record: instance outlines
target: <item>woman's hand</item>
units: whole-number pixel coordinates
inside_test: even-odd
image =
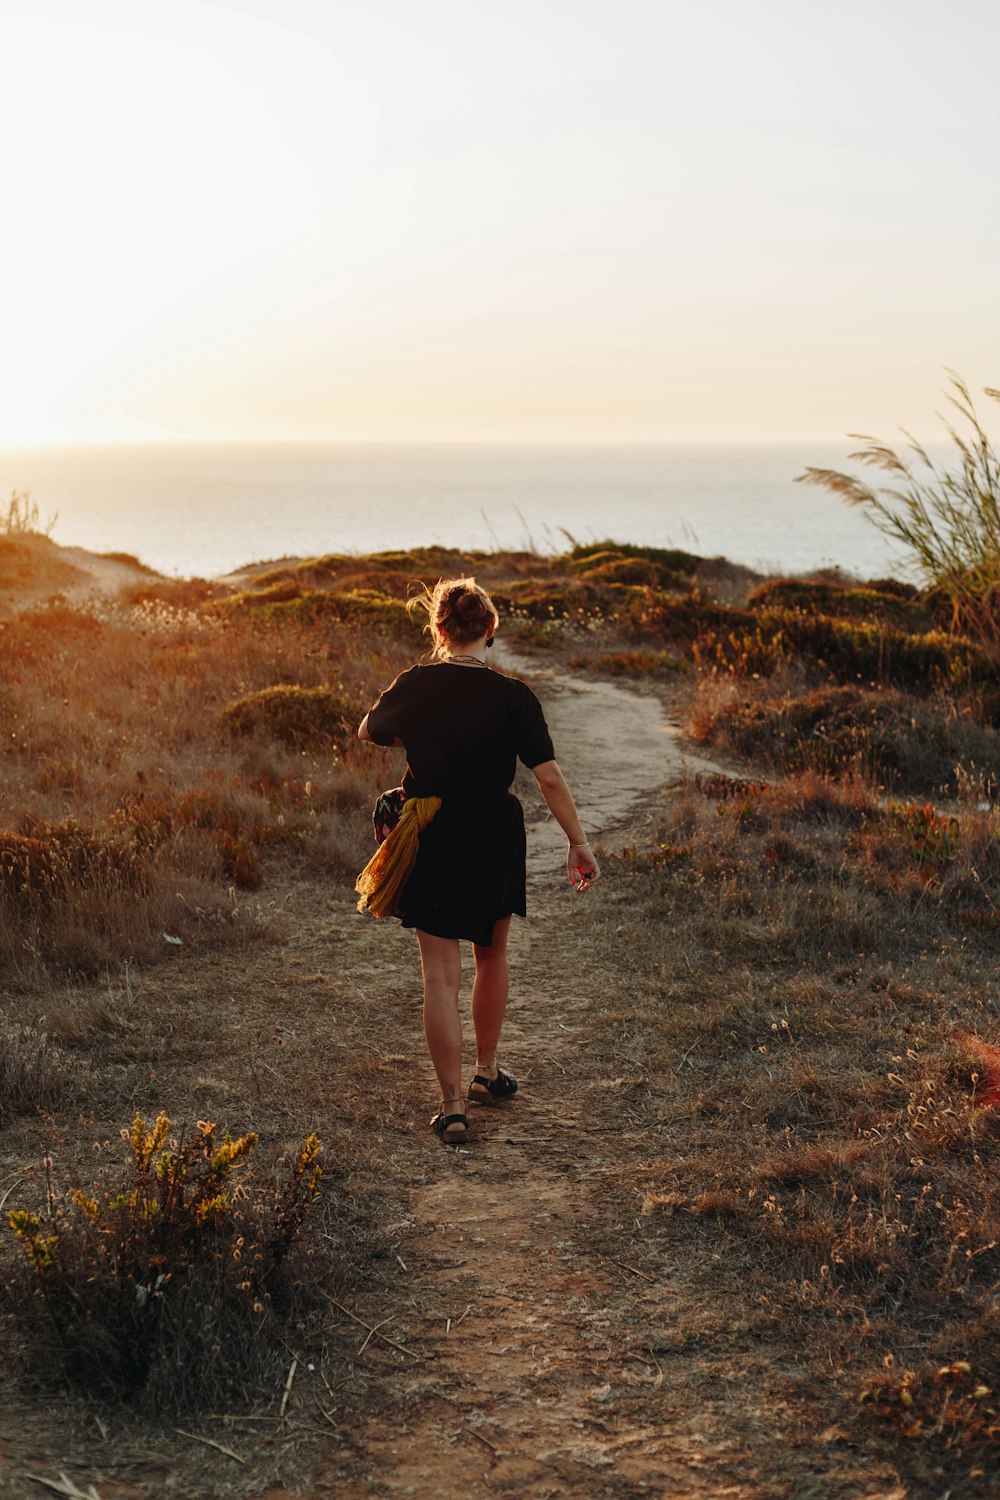
[[[600,877],[600,867],[588,843],[583,844],[570,844],[567,853],[567,871],[570,884],[577,887],[582,892],[588,890]]]

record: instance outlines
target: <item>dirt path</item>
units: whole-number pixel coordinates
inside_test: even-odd
[[[629,1133],[628,1090],[654,1081],[613,1075],[593,1046],[589,1019],[595,1007],[614,1004],[616,953],[593,950],[589,903],[608,891],[581,899],[563,887],[559,830],[538,818],[530,828],[529,920],[513,929],[513,994],[502,1058],[522,1078],[523,1090],[510,1106],[473,1113],[474,1137],[465,1151],[439,1149],[424,1182],[412,1188],[412,1219],[400,1257],[411,1294],[391,1332],[430,1358],[403,1382],[397,1421],[382,1410],[355,1434],[350,1448],[364,1475],[336,1491],[350,1496],[606,1496],[859,1497],[901,1497],[891,1470],[849,1450],[845,1433],[828,1421],[817,1424],[809,1392],[797,1384],[794,1352],[757,1349],[738,1312],[741,1288],[725,1285],[719,1266],[669,1261],[612,1183],[614,1166],[651,1146]],[[657,702],[607,683],[547,686],[535,669],[560,756],[592,827],[610,844],[621,838],[679,764],[680,751]],[[622,913],[621,942],[628,942],[627,914]],[[655,1149],[669,1149],[669,1125]]]
[[[695,752],[683,739],[679,726],[667,717],[658,698],[641,694],[609,681],[578,678],[514,650],[497,637],[498,664],[529,678],[543,699],[556,741],[557,755],[571,785],[577,790],[589,832],[614,844],[616,834],[645,818],[649,804],[665,786],[685,775],[725,773],[723,766]],[[552,876],[552,856],[565,848],[560,831],[533,796],[529,777],[523,787],[529,807],[534,806],[539,815],[529,829],[529,871]]]

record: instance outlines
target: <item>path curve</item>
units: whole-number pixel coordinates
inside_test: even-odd
[[[579,804],[588,833],[597,841],[615,844],[614,832],[637,817],[655,794],[681,778],[698,774],[730,774],[724,767],[687,747],[680,726],[669,720],[658,697],[636,692],[611,681],[580,678],[518,651],[497,636],[497,665],[529,679],[544,701],[558,759]],[[553,850],[562,850],[565,844],[560,830],[529,790],[526,798],[529,835],[529,875],[550,869]]]

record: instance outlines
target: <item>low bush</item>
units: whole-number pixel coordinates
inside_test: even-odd
[[[622,632],[632,641],[659,644],[666,640],[691,649],[700,638],[708,634],[754,630],[760,624],[754,612],[723,604],[694,586],[685,594],[678,597],[647,589],[632,599],[621,619]]]
[[[820,688],[803,696],[749,697],[739,693],[701,692],[691,714],[691,731],[698,741],[720,745],[778,771],[795,772],[811,768],[831,775],[858,767],[876,780],[899,789],[929,794],[956,789],[956,769],[1000,765],[1000,733],[950,711],[946,704],[916,698],[891,690],[876,691],[850,686]]]
[[[937,631],[915,633],[864,620],[850,621],[793,610],[767,610],[756,616],[737,620],[738,611],[725,611],[717,628],[706,618],[699,632],[689,637],[694,660],[703,671],[736,675],[768,675],[796,658],[808,673],[841,682],[862,681],[898,687],[925,694],[941,688],[965,691],[995,683],[995,671],[990,654],[970,640]],[[685,632],[691,628],[681,615],[677,622]],[[692,625],[700,612],[691,608]]]
[[[668,572],[647,559],[635,557],[631,558],[611,558],[599,563],[581,568],[581,576],[589,582],[600,584],[622,584],[655,588],[675,586],[682,587],[688,582],[685,576]]]
[[[867,815],[846,844],[846,853],[871,883],[886,886],[908,898],[936,903],[950,915],[957,914],[965,925],[994,921],[1000,933],[998,897],[1000,893],[1000,846],[997,842],[997,819],[987,814],[959,815],[939,811],[928,802],[893,803]]]
[[[517,620],[545,621],[555,619],[583,626],[592,618],[614,608],[628,593],[622,585],[593,583],[583,578],[567,580],[527,578],[512,582],[505,593],[494,596],[499,610]]]
[[[149,855],[154,851],[178,852],[183,849],[188,829],[205,835],[215,853],[218,876],[241,889],[258,889],[262,883],[258,850],[265,845],[279,844],[294,836],[301,825],[299,818],[286,822],[280,814],[268,816],[259,797],[250,796],[234,787],[207,786],[176,796],[169,793],[159,796],[142,793],[124,800],[113,816],[112,826],[122,829],[131,842]]]
[[[801,578],[782,578],[767,582],[750,593],[747,600],[749,607],[761,610],[780,609],[795,610],[841,618],[869,620],[911,631],[927,631],[935,624],[932,613],[915,587],[890,580],[854,587]]]
[[[306,688],[295,684],[280,684],[246,695],[227,705],[222,712],[221,721],[227,730],[234,735],[264,734],[296,749],[326,749],[343,746],[354,733],[361,716],[356,706],[348,703],[340,693],[327,687]]]
[[[700,560],[692,555],[678,550],[647,549],[606,543],[589,552],[577,547],[569,556],[570,566],[589,582],[600,584],[614,583],[647,587],[662,590],[683,590],[689,586],[694,572]]]
[[[975,927],[986,945],[1000,935],[994,916],[1000,909],[1000,813],[982,799],[983,783],[960,777],[958,812],[944,814],[921,802],[879,803],[871,784],[857,774],[834,779],[808,771],[773,785],[740,781],[741,793],[721,799],[711,783],[694,799],[682,804],[647,853],[631,851],[631,868],[658,868],[663,846],[689,849],[690,859],[674,878],[705,905],[706,921],[717,921],[735,951],[751,961],[773,951],[806,962],[848,951],[877,951],[887,958],[909,949],[909,917],[919,910],[921,942],[949,941]]]
[[[590,544],[574,544],[567,556],[573,565],[584,569],[616,559],[638,559],[656,566],[672,576],[683,575],[689,578],[693,576],[703,559],[682,549],[656,547],[622,543],[607,540]]]
[[[228,586],[218,581],[199,578],[181,579],[166,579],[154,574],[149,581],[127,586],[119,591],[116,597],[125,605],[162,604],[178,610],[197,610],[206,604],[227,597],[232,591]],[[121,555],[118,560],[128,560]]]
[[[305,628],[331,622],[360,627],[399,638],[414,638],[416,630],[403,600],[373,589],[355,589],[339,592],[311,588],[294,577],[285,577],[260,589],[247,589],[218,600],[211,607],[224,616],[239,612],[266,623]]]
[[[256,1182],[248,1168],[257,1136],[220,1137],[214,1123],[202,1122],[181,1142],[170,1138],[171,1121],[162,1113],[150,1127],[138,1115],[123,1136],[131,1147],[128,1171],[117,1184],[55,1188],[47,1159],[45,1205],[37,1212],[18,1210],[9,1219],[33,1292],[26,1297],[16,1273],[4,1299],[9,1349],[12,1326],[23,1336],[28,1372],[41,1385],[67,1381],[89,1392],[142,1404],[156,1412],[179,1412],[243,1400],[288,1361],[283,1326],[303,1297],[302,1272],[288,1266],[308,1209],[320,1188],[319,1140],[311,1134],[296,1154],[284,1185],[276,1189]]]
[[[163,576],[155,569],[141,561],[136,555],[123,551],[107,551],[97,555],[103,558],[125,565],[151,578],[159,579]],[[203,583],[205,580],[195,580]]]
[[[690,670],[689,664],[674,654],[664,651],[633,651],[602,652],[592,655],[578,654],[570,658],[569,665],[574,668],[583,669],[591,668],[613,677],[639,678],[681,674]]]

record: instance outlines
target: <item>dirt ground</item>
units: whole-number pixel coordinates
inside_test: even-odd
[[[613,1012],[631,917],[609,881],[582,898],[566,888],[557,836],[528,785],[530,913],[512,937],[513,997],[500,1060],[523,1084],[516,1101],[472,1114],[472,1141],[462,1150],[443,1148],[426,1126],[436,1100],[420,1034],[416,952],[412,934],[356,916],[350,885],[302,880],[265,893],[278,903],[280,939],[251,950],[188,956],[134,979],[137,998],[170,1007],[174,1023],[156,1066],[206,1112],[252,1129],[266,1116],[276,1137],[311,1118],[332,1154],[360,1154],[382,1178],[390,1221],[380,1224],[381,1252],[348,1293],[335,1286],[328,1326],[299,1330],[289,1348],[292,1383],[264,1412],[157,1428],[65,1395],[41,1406],[9,1392],[0,1411],[0,1494],[25,1499],[52,1493],[103,1500],[281,1500],[312,1497],[659,1496],[745,1500],[918,1500],[899,1474],[891,1448],[856,1426],[854,1409],[817,1384],[802,1347],[762,1341],[753,1321],[754,1287],[721,1250],[644,1218],[620,1186],[620,1165],[669,1151],[674,1126],[667,1112],[654,1133],[636,1134],[627,1109],[631,1091],[657,1083],[622,1071],[622,1054],[593,1039],[592,1015]],[[633,839],[677,763],[659,701],[608,683],[559,685],[531,666],[552,724],[559,756],[594,832],[611,848]],[[363,1113],[343,1117],[344,1077],[356,1088],[360,1068],[369,1085]],[[11,1143],[20,1159],[42,1129],[29,1121]]]

